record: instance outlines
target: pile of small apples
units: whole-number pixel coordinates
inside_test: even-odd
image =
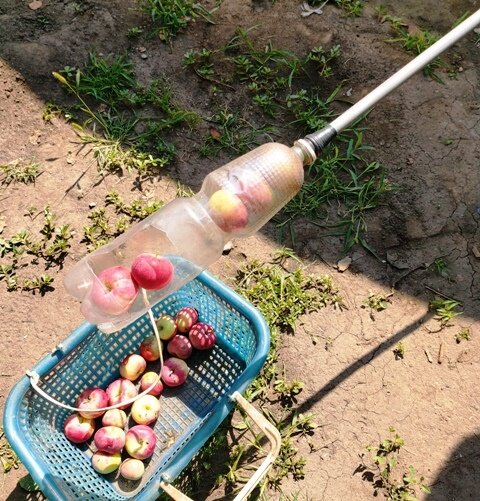
[[[159,360],[161,349],[154,334],[147,337],[141,342],[139,349],[140,354],[132,353],[126,356],[119,365],[120,378],[110,383],[105,390],[99,387],[84,389],[76,400],[76,406],[80,411],[68,417],[64,424],[64,433],[67,439],[74,443],[79,444],[86,442],[92,438],[96,449],[91,460],[94,470],[102,474],[108,474],[117,470],[124,479],[134,481],[140,480],[146,470],[143,461],[152,456],[156,445],[156,435],[150,426],[158,419],[161,407],[159,398],[164,388],[163,384],[169,387],[177,387],[185,383],[190,369],[185,361],[192,354],[193,349],[204,350],[211,348],[216,342],[216,334],[210,325],[198,321],[198,311],[191,307],[185,307],[178,311],[175,317],[163,314],[156,321],[160,338],[167,343],[167,351],[171,356],[164,361],[160,379],[155,371],[147,371],[147,363]],[[129,417],[125,411],[131,405],[130,418],[136,424],[125,431]],[[127,403],[152,386],[150,391],[136,400],[132,404]],[[123,402],[128,402],[118,408],[102,411],[102,408],[118,405]],[[101,427],[96,430],[95,421],[101,417]],[[122,461],[122,451],[130,456]]]

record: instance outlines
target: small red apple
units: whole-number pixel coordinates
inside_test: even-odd
[[[138,459],[130,458],[126,458],[122,463],[120,467],[120,475],[124,478],[128,480],[136,481],[140,479],[143,475],[145,471],[145,467],[142,461]]]
[[[156,290],[164,288],[171,282],[174,274],[174,269],[173,265],[168,258],[162,256],[158,257],[151,254],[144,253],[137,256],[133,262],[131,273],[137,284],[147,290]]]
[[[198,320],[198,312],[195,308],[191,307],[184,307],[177,312],[175,319],[176,326],[178,331],[182,333],[187,333],[191,328]]]
[[[199,322],[193,326],[189,333],[189,338],[191,343],[193,347],[199,350],[205,350],[211,348],[216,342],[216,335],[213,327],[205,323]]]
[[[186,359],[190,357],[193,350],[192,345],[190,341],[186,336],[180,335],[175,335],[169,342],[167,346],[167,350],[169,354],[182,359]]]
[[[248,223],[248,212],[246,207],[239,197],[225,189],[221,189],[213,193],[208,202],[208,208],[213,221],[225,232],[231,232],[243,229]]]
[[[240,174],[239,176],[233,176],[237,189],[236,194],[242,201],[245,204],[249,211],[253,211],[260,214],[263,213],[269,209],[273,200],[273,193],[267,181],[260,174],[253,171],[249,171]]]
[[[111,453],[121,452],[125,444],[125,432],[121,428],[114,426],[106,426],[97,430],[94,436],[94,442],[98,450],[106,452]]]
[[[109,398],[109,406],[113,406],[121,403],[121,402],[130,400],[138,395],[138,391],[134,384],[130,380],[123,378],[119,378],[111,383],[107,388],[106,392]],[[118,408],[125,409],[131,405],[131,402]]]
[[[146,459],[152,456],[155,449],[156,441],[156,436],[153,430],[149,426],[143,425],[136,425],[129,429],[126,435],[125,449],[130,456],[136,459],[140,459],[141,460]]]
[[[90,303],[101,311],[111,315],[119,315],[127,311],[136,298],[138,291],[138,287],[132,279],[131,274],[129,269],[123,266],[115,266],[106,269],[99,273],[94,281],[86,304]]]
[[[124,358],[120,364],[119,370],[122,377],[127,379],[131,381],[135,381],[141,375],[142,375],[146,368],[146,361],[141,355],[135,354],[129,354]]]
[[[96,418],[104,414],[105,411],[98,411],[97,409],[103,408],[108,406],[108,396],[104,390],[100,388],[88,388],[81,392],[76,401],[76,407],[80,409],[79,413],[84,417],[91,418]]]
[[[104,427],[109,426],[115,426],[122,429],[124,428],[127,422],[127,417],[126,413],[122,410],[117,408],[118,409],[111,409],[106,411],[102,418],[102,424]]]
[[[95,423],[93,418],[88,418],[84,417],[79,414],[73,414],[67,418],[64,424],[64,434],[68,440],[74,443],[81,443],[85,442],[90,439],[93,434],[95,430]]]
[[[140,391],[143,392],[147,390],[158,378],[158,374],[154,372],[146,372],[142,377],[140,384]],[[148,394],[150,395],[159,396],[163,391],[163,386],[162,382],[159,378],[157,382],[153,387]]]
[[[157,340],[155,335],[150,335],[143,340],[140,345],[139,351],[141,356],[147,361],[155,361],[159,359],[160,355],[160,351],[161,347],[159,347]]]
[[[179,386],[184,383],[187,377],[189,372],[189,368],[185,362],[179,358],[171,357],[165,361],[162,370],[162,379],[165,384],[170,387],[174,387]]]

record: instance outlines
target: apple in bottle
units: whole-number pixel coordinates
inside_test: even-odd
[[[130,269],[124,266],[114,266],[101,271],[94,280],[87,300],[82,305],[82,310],[88,319],[88,311],[90,304],[103,313],[114,316],[117,316],[127,311],[135,300],[138,293],[138,287],[132,278]]]

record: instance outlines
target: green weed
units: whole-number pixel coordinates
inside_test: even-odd
[[[189,0],[143,0],[143,9],[150,15],[151,19],[155,26],[151,32],[156,35],[162,40],[168,42],[173,38],[181,31],[185,30],[189,23],[200,17],[204,18],[207,22],[211,22],[211,13],[203,6],[200,3]]]
[[[305,386],[303,382],[295,379],[291,381],[288,380],[286,374],[285,367],[283,367],[282,375],[278,374],[276,378],[273,382],[273,390],[278,396],[279,401],[283,406],[290,407],[296,402],[296,396],[301,393]]]
[[[435,310],[437,317],[440,321],[443,326],[447,325],[450,320],[455,317],[463,313],[457,309],[462,305],[457,301],[452,299],[436,298],[429,302],[429,308]]]
[[[139,27],[132,27],[128,29],[127,33],[127,37],[130,38],[136,38],[140,36],[143,32],[143,29]]]
[[[443,257],[439,257],[434,260],[433,265],[434,269],[437,274],[446,278],[448,278],[449,273],[448,272],[448,264]]]
[[[353,16],[357,17],[360,16],[363,8],[363,3],[359,0],[335,0],[336,5],[344,10],[349,16]]]
[[[455,335],[455,339],[457,343],[459,343],[463,340],[466,341],[470,341],[471,339],[471,332],[469,328],[465,328],[463,329]]]
[[[373,310],[379,312],[384,310],[388,307],[389,301],[388,297],[384,295],[380,294],[370,293],[366,300],[365,299],[364,304]]]
[[[400,341],[394,349],[393,351],[395,359],[398,360],[403,360],[405,356],[406,350],[405,343],[401,341]]]
[[[4,474],[8,473],[11,469],[18,469],[20,462],[16,454],[12,449],[6,438],[2,428],[0,426],[0,461],[3,467],[3,472]]]
[[[50,101],[47,101],[44,106],[43,112],[42,115],[43,120],[47,122],[51,122],[54,118],[61,116],[61,115],[66,113],[66,111],[61,108],[61,107]]]
[[[139,199],[134,199],[130,203],[126,203],[116,191],[111,191],[105,195],[105,207],[93,208],[88,216],[90,224],[83,228],[83,237],[82,242],[86,244],[88,251],[92,251],[104,245],[127,230],[132,223],[140,221],[144,219],[163,206],[163,202],[158,200],[151,200],[143,201]],[[113,214],[108,214],[106,207],[113,207]]]
[[[275,46],[270,41],[264,46],[257,46],[250,36],[250,30],[239,29],[231,40],[221,48],[204,48],[200,50],[187,52],[184,57],[184,65],[195,70],[200,77],[226,85],[240,83],[252,96],[252,100],[268,117],[288,121],[302,134],[322,129],[333,117],[332,104],[338,98],[340,87],[335,88],[325,97],[325,85],[319,84],[333,74],[335,62],[342,54],[338,44],[328,49],[316,47],[303,57]],[[357,123],[349,130],[339,136],[336,145],[327,147],[318,161],[308,169],[305,183],[300,193],[275,219],[282,240],[286,229],[292,236],[292,244],[294,239],[293,222],[298,218],[308,218],[316,224],[319,220],[328,219],[333,222],[318,225],[326,229],[325,235],[343,236],[346,251],[356,244],[361,244],[374,253],[366,241],[367,213],[379,205],[384,194],[392,189],[385,176],[383,166],[366,158],[372,148],[364,143],[364,135]],[[276,130],[264,126],[259,129],[239,116],[225,109],[217,113],[213,118],[215,124],[200,149],[201,154],[208,156],[216,154],[223,149],[235,154],[243,153],[257,143],[257,139]],[[222,74],[217,63],[220,58],[223,63],[223,68],[231,69],[228,73],[224,69]],[[303,87],[306,77],[318,83]],[[340,205],[339,216],[332,211],[332,204]]]
[[[392,426],[389,430],[390,434],[389,438],[385,439],[377,446],[369,445],[366,450],[371,453],[371,461],[368,465],[364,462],[362,453],[362,463],[356,470],[362,473],[362,478],[366,481],[372,483],[375,497],[381,494],[390,501],[417,501],[417,489],[425,493],[430,493],[429,487],[425,485],[423,476],[418,477],[416,471],[412,465],[410,465],[407,472],[401,473],[398,472],[399,455],[401,449],[405,443]]]
[[[179,182],[177,182],[176,185],[176,198],[185,197],[191,197],[195,195],[195,193],[190,187],[186,186]]]
[[[17,159],[17,160],[10,162],[6,164],[0,165],[0,184],[7,185],[14,183],[34,183],[39,174],[39,164],[34,162],[26,162]]]
[[[360,16],[363,9],[363,2],[360,0],[309,0],[309,4],[313,6],[322,6],[329,2],[335,3],[336,6],[344,10],[348,16]]]
[[[393,31],[397,36],[387,41],[393,43],[400,43],[405,50],[416,56],[435,43],[441,37],[425,29],[420,28],[413,30],[409,29],[408,24],[400,18],[385,14],[380,19],[381,22],[389,22]],[[423,74],[441,83],[443,82],[435,71],[445,66],[445,63],[439,58],[437,58],[423,68]]]
[[[61,267],[69,251],[73,235],[69,225],[56,226],[56,217],[47,205],[43,211],[43,224],[39,231],[39,237],[35,238],[34,234],[27,230],[20,230],[9,238],[0,238],[0,259],[6,259],[0,265],[0,280],[4,279],[7,290],[12,291],[20,289],[34,292],[38,290],[42,294],[52,289],[53,277],[46,273],[36,277],[28,278],[21,271],[29,269],[31,265],[41,265],[45,271],[54,266]]]
[[[175,127],[184,126],[195,127],[199,120],[198,115],[176,104],[171,86],[164,80],[154,80],[147,86],[140,85],[136,80],[132,63],[124,56],[117,56],[106,59],[92,53],[83,69],[65,67],[60,73],[54,72],[54,76],[75,98],[77,103],[73,108],[73,126],[81,138],[82,142],[91,146],[100,174],[115,172],[132,171],[144,176],[158,171],[167,164],[171,163],[175,155],[175,148],[164,136]],[[149,113],[143,111],[148,107]]]
[[[217,154],[222,150],[238,155],[246,152],[254,146],[261,144],[264,140],[265,136],[277,132],[273,127],[265,126],[257,128],[239,116],[239,114],[233,113],[226,109],[222,109],[209,120],[215,125],[210,127],[209,133],[198,150],[201,155],[209,157]]]

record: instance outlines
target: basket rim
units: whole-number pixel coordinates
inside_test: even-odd
[[[235,391],[243,394],[253,380],[258,375],[268,355],[270,344],[270,332],[267,324],[259,310],[220,280],[204,270],[194,279],[206,286],[231,305],[251,322],[257,341],[256,349],[253,357],[239,377],[232,385],[231,390],[232,395]],[[3,427],[7,439],[26,468],[48,499],[63,500],[54,482],[50,480],[48,465],[43,459],[36,457],[26,443],[17,418],[24,396],[31,387],[29,377],[23,376],[12,388],[5,403],[3,421]],[[178,476],[226,417],[234,405],[229,395],[224,395],[193,437],[185,445],[180,454],[175,457],[170,465],[162,471],[162,479],[169,483]],[[70,333],[66,339],[62,341],[55,351],[42,358],[31,370],[37,372],[41,377],[63,359],[97,327],[90,323],[84,322]],[[157,499],[159,491],[160,476],[157,481],[149,482],[142,491],[134,497],[138,500]],[[124,499],[134,499],[126,495]]]

